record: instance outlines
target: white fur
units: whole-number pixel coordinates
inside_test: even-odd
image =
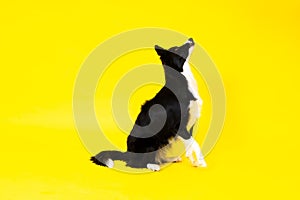
[[[183,141],[186,151],[186,157],[191,161],[192,165],[197,167],[201,166],[202,167],[206,167],[207,165],[202,154],[199,144],[195,141],[193,137],[190,138],[186,140],[182,138],[179,138]],[[193,154],[193,153],[195,154],[195,159]]]
[[[191,44],[193,42],[189,40],[188,39],[185,43],[185,44],[190,43]]]
[[[109,168],[113,168],[114,164],[114,161],[112,159],[108,159],[105,163],[105,165]]]
[[[188,130],[194,125],[196,121],[200,116],[201,111],[203,102],[198,92],[198,88],[197,83],[191,71],[191,69],[189,63],[188,64],[189,59],[194,47],[192,45],[189,50],[189,55],[186,60],[186,61],[183,66],[183,71],[182,73],[185,77],[188,83],[188,88],[189,90],[197,100],[193,101],[190,101],[189,110],[189,120],[187,126],[187,130]],[[194,166],[199,167],[197,166],[206,167],[207,165],[202,154],[199,144],[191,137],[190,139],[186,140],[182,138],[181,138],[184,143],[186,151],[186,157],[188,157]],[[187,41],[187,43],[191,43],[191,41]],[[195,160],[193,154],[193,153],[195,153]]]
[[[148,163],[147,166],[147,168],[153,171],[159,171],[160,170],[160,166],[156,164],[152,164]]]
[[[184,75],[187,80],[188,84],[188,88],[190,91],[194,96],[196,98],[202,101],[200,97],[198,92],[198,88],[197,83],[192,73],[190,66],[188,62],[188,59],[184,64],[183,66],[183,70],[182,74]]]
[[[182,73],[185,77],[188,83],[188,88],[189,90],[197,100],[193,101],[190,101],[189,110],[189,115],[190,115],[187,127],[188,130],[194,125],[196,121],[200,116],[202,106],[203,102],[198,92],[198,88],[197,83],[191,71],[190,66],[187,59],[183,66],[183,71]]]

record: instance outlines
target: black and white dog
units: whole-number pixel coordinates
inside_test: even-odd
[[[192,73],[188,62],[191,54],[194,48],[194,42],[191,37],[186,43],[179,47],[175,46],[167,50],[156,45],[155,49],[161,60],[164,68],[165,76],[165,86],[158,92],[154,98],[148,101],[141,107],[141,111],[136,119],[135,124],[127,139],[127,152],[113,151],[103,151],[91,158],[94,163],[111,168],[114,166],[114,160],[118,160],[125,161],[127,166],[135,168],[147,168],[154,171],[160,170],[160,165],[164,163],[181,161],[181,157],[166,157],[166,150],[171,144],[177,138],[183,141],[186,149],[186,155],[190,160],[194,166],[200,166],[205,167],[206,163],[197,142],[193,139],[192,134],[193,127],[196,121],[200,116],[202,101],[198,93],[197,83]]]

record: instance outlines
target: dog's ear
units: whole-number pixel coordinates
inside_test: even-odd
[[[165,54],[167,50],[166,50],[163,48],[157,45],[155,45],[155,49],[158,55],[161,56],[165,55]]]

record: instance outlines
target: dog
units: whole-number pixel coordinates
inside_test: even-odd
[[[127,152],[115,151],[103,151],[92,157],[91,161],[98,165],[113,168],[115,160],[125,161],[126,165],[133,168],[147,168],[153,171],[159,171],[161,164],[181,161],[181,157],[166,157],[166,151],[171,145],[174,140],[179,139],[184,143],[186,154],[193,166],[200,167],[206,167],[207,165],[201,151],[200,147],[192,136],[193,128],[196,121],[200,116],[202,105],[202,100],[198,92],[197,83],[191,71],[189,60],[195,45],[194,41],[191,37],[182,45],[165,49],[157,45],[154,47],[161,60],[165,75],[165,86],[157,93],[155,97],[147,101],[142,105],[141,110],[127,139]]]

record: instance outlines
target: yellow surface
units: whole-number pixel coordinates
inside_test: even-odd
[[[299,110],[299,35],[300,5],[299,1],[284,1],[280,2],[268,1],[163,1],[159,1],[111,2],[63,1],[8,1],[0,3],[1,100],[1,136],[0,145],[1,159],[0,182],[0,199],[177,199],[299,199]],[[88,159],[90,155],[82,145],[75,130],[72,115],[72,94],[75,79],[81,64],[87,56],[99,43],[120,32],[147,26],[170,28],[191,36],[207,50],[217,65],[223,78],[227,95],[227,112],[225,126],[220,139],[213,151],[207,157],[208,168],[204,169],[193,168],[187,160],[169,167],[160,172],[141,175],[126,174],[91,164]],[[130,114],[135,115],[137,110],[132,110]],[[198,134],[197,138],[201,140],[202,135]]]

